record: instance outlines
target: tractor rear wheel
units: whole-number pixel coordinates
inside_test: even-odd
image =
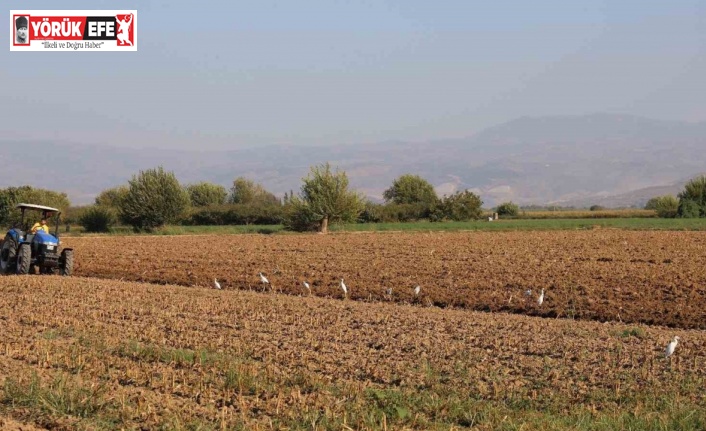
[[[5,274],[12,273],[15,267],[16,257],[17,252],[16,243],[14,239],[8,235],[8,236],[3,242],[2,247],[0,250],[0,273]]]
[[[20,275],[28,274],[31,262],[31,248],[30,244],[24,244],[20,245],[19,251],[17,255],[17,274],[22,274]]]
[[[62,251],[60,261],[61,262],[60,269],[60,274],[64,276],[71,276],[73,269],[73,250],[66,250],[66,249]]]

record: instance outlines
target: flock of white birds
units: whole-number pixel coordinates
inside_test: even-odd
[[[681,337],[675,336],[667,346],[664,353],[665,358],[668,358],[673,355]],[[349,290],[342,277],[339,285],[344,294],[347,299]],[[542,288],[540,294],[537,300],[537,305],[542,306],[545,299],[545,292]],[[270,284],[269,280],[260,272],[258,275],[263,286]],[[418,297],[421,292],[421,285],[416,285],[413,290],[414,295]],[[214,288],[220,290],[223,288],[215,277],[214,279]],[[307,281],[303,281],[303,285],[310,294],[311,292],[311,286]],[[390,298],[393,294],[393,288],[387,288],[385,292]],[[532,296],[532,290],[528,289],[525,293],[526,296]]]
[[[345,283],[343,278],[341,278],[339,285],[344,294],[344,297],[348,298],[349,289]],[[270,285],[270,281],[260,272],[258,274],[260,281],[263,286]],[[413,288],[413,292],[415,296],[419,296],[421,292],[421,285],[417,285]],[[311,294],[311,285],[307,281],[303,281],[302,283],[305,289]],[[214,288],[218,290],[222,290],[222,286],[215,277],[214,280]],[[385,293],[389,296],[393,295],[393,288],[387,288]]]

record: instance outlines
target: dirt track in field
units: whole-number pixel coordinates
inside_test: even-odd
[[[76,249],[76,275],[189,286],[211,287],[215,277],[225,289],[262,290],[298,295],[308,295],[301,282],[309,281],[314,296],[343,298],[339,283],[343,277],[353,300],[405,302],[422,306],[432,305],[555,317],[655,324],[686,328],[706,328],[706,232],[645,232],[614,230],[587,231],[522,232],[383,233],[316,235],[246,235],[206,236],[65,238],[65,244]],[[541,289],[545,289],[545,301],[540,307],[536,301]],[[259,271],[272,282],[267,287],[260,283]],[[412,291],[417,284],[422,287],[418,297]],[[385,294],[390,287],[393,295]]]

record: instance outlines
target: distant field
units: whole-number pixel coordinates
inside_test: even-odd
[[[653,218],[657,217],[655,210],[633,209],[627,210],[598,210],[594,211],[584,210],[540,211],[522,211],[514,218],[529,219],[562,219],[569,218],[578,219],[623,218]]]
[[[335,231],[462,231],[466,230],[477,231],[500,231],[565,230],[583,230],[601,228],[609,228],[631,230],[706,230],[706,218],[686,219],[638,218],[607,218],[585,219],[562,218],[560,219],[503,219],[491,222],[486,221],[452,222],[437,223],[433,222],[387,223],[356,224],[334,225],[330,230]]]
[[[566,230],[583,230],[601,228],[609,228],[631,230],[692,230],[701,231],[706,230],[706,218],[687,219],[639,218],[543,218],[544,211],[536,218],[504,219],[491,222],[486,220],[463,222],[429,222],[425,221],[404,223],[374,223],[334,224],[329,229],[334,232],[414,231],[499,231]],[[261,233],[265,234],[280,233],[291,233],[284,230],[283,225],[199,226],[187,226],[171,225],[160,228],[154,234],[160,235]],[[117,227],[109,234],[99,235],[135,235],[130,227]],[[83,228],[74,226],[70,233],[60,233],[66,236],[97,235],[84,232]]]
[[[111,233],[96,233],[86,232],[82,226],[72,226],[71,232],[60,232],[61,235],[67,237],[88,235],[89,236],[107,236],[116,235],[120,236],[147,235],[182,235],[205,234],[252,234],[256,233],[267,234],[283,232],[284,230],[282,225],[236,225],[214,226],[192,226],[168,225],[158,229],[153,232],[144,234],[136,234],[133,229],[127,226],[120,226],[112,228]]]

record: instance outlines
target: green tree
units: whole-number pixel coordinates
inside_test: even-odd
[[[120,200],[119,213],[122,221],[137,230],[150,230],[168,223],[176,222],[185,212],[189,205],[189,196],[179,183],[173,172],[166,172],[161,166],[155,169],[141,171],[129,181],[129,190],[125,198]]]
[[[519,206],[509,201],[510,202],[505,202],[496,207],[496,211],[499,216],[517,216],[519,213]]]
[[[680,199],[678,207],[678,216],[682,218],[696,218],[700,217],[701,210],[700,207],[696,201],[688,199]]]
[[[467,190],[463,191],[464,192],[459,191],[450,196],[443,198],[441,203],[442,213],[445,218],[456,221],[466,221],[480,218],[482,211],[481,207],[483,203],[479,196]]]
[[[8,195],[0,191],[0,226],[4,226],[10,223],[9,222],[10,214],[14,205],[9,195]]]
[[[391,187],[384,191],[383,196],[386,202],[391,202],[397,204],[411,204],[422,203],[430,207],[436,204],[439,200],[433,186],[426,180],[417,175],[405,174],[396,179],[393,183]]]
[[[685,185],[685,189],[678,194],[679,202],[680,200],[678,214],[682,217],[706,217],[706,176],[702,175],[691,180]]]
[[[665,195],[652,198],[646,203],[645,208],[646,209],[655,211],[659,217],[666,218],[673,218],[677,216],[679,207],[679,202],[677,198],[671,195]]]
[[[279,199],[273,194],[267,191],[263,186],[243,177],[239,177],[234,180],[228,201],[233,204],[255,205],[259,205],[280,203]]]
[[[219,205],[225,203],[228,192],[226,190],[223,186],[207,182],[201,182],[186,186],[186,190],[189,194],[191,205],[194,207],[200,207],[212,205]]]
[[[20,222],[21,212],[14,207],[19,203],[26,203],[47,206],[56,208],[64,212],[69,208],[70,202],[66,193],[26,186],[19,187],[10,187],[0,190],[0,224],[5,225],[15,225]]]
[[[128,186],[123,185],[104,190],[95,198],[95,204],[103,207],[118,208],[121,200],[128,194],[129,190]]]
[[[317,227],[320,232],[327,233],[329,223],[340,222],[355,222],[365,205],[362,195],[348,189],[349,183],[346,173],[338,170],[332,173],[330,163],[323,165],[312,167],[309,174],[303,180],[303,184],[299,196],[291,197],[285,209],[285,227],[294,230],[308,230]]]
[[[114,209],[110,207],[106,207],[98,205],[92,205],[83,211],[79,218],[79,223],[84,227],[87,232],[108,232],[110,228],[116,221],[116,214]]]

